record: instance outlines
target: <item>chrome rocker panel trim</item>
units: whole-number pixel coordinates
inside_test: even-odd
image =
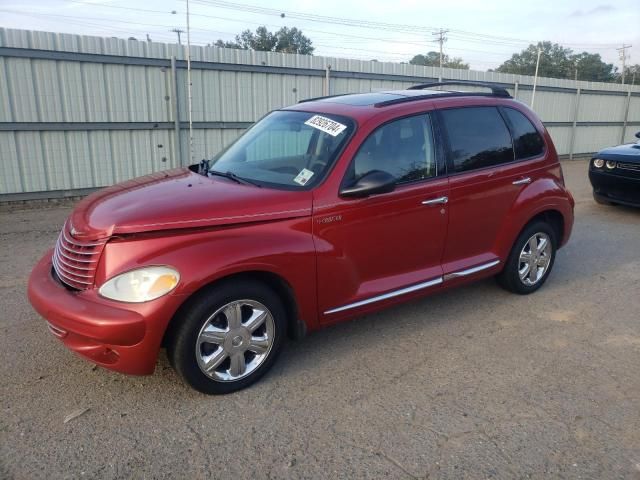
[[[493,267],[500,264],[500,260],[496,260],[483,264],[467,269],[450,273],[444,276],[445,281],[460,277],[471,275],[476,273]]]
[[[437,278],[424,282],[407,287],[384,294],[373,297],[329,310],[323,313],[328,314],[335,313],[355,308],[377,302],[392,298],[443,283],[443,277],[437,277]]]
[[[326,315],[336,313],[392,298],[409,293],[434,286],[455,278],[467,276],[493,267],[499,264],[501,260],[496,260],[467,269],[448,274],[443,277],[438,277],[431,280],[393,291],[388,293],[376,296],[363,300],[328,310],[323,313]]]

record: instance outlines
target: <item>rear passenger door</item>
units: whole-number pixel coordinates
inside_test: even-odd
[[[450,192],[448,237],[443,256],[443,271],[445,275],[475,268],[491,267],[499,257],[495,249],[496,239],[505,219],[522,189],[529,183],[534,180],[536,169],[544,157],[544,143],[533,125],[518,110],[493,106],[475,106],[445,109],[438,111],[438,118],[446,148]]]

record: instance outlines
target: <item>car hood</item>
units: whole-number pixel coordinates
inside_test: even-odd
[[[640,163],[640,143],[634,143],[630,144],[626,144],[608,148],[601,150],[595,157],[605,160],[619,161],[631,163]]]
[[[310,215],[312,199],[310,191],[285,191],[240,184],[228,179],[219,177],[207,177],[197,174],[186,168],[182,168],[158,173],[130,180],[101,190],[90,195],[81,201],[71,215],[69,228],[78,240],[93,240],[119,234],[127,234],[163,230],[217,226],[266,221]]]

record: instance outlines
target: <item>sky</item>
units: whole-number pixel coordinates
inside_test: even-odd
[[[550,40],[578,52],[600,53],[604,60],[619,67],[621,63],[618,49],[624,44],[633,46],[626,50],[628,64],[640,63],[640,0],[618,0],[614,3],[598,0],[540,0],[533,2],[494,0],[449,0],[445,2],[418,0],[373,1],[359,0],[274,0],[262,3],[257,0],[190,0],[191,42],[197,45],[212,43],[218,39],[232,40],[237,33],[263,25],[273,31],[283,26],[300,28],[313,42],[316,55],[383,61],[408,62],[414,55],[438,49],[433,32],[439,29],[447,29],[444,53],[454,57],[461,57],[476,70],[495,68],[515,53],[538,41]],[[146,39],[147,33],[153,41],[177,42],[177,35],[172,29],[186,29],[186,1],[180,0],[0,0],[0,26],[4,27],[111,37]],[[186,34],[182,34],[182,42],[186,42]]]

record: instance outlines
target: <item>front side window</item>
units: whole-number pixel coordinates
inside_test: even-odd
[[[324,176],[354,129],[354,122],[348,118],[331,115],[292,111],[275,111],[265,117],[253,126],[233,144],[213,158],[210,171],[222,173],[231,173],[243,179],[263,185],[298,189],[315,184]]]
[[[395,177],[398,184],[416,181],[436,176],[436,163],[432,130],[429,115],[420,115],[393,121],[378,128],[363,143],[353,160],[348,176],[348,183],[354,183],[369,172],[377,170],[386,172]]]
[[[449,156],[452,170],[456,173],[507,163],[514,160],[514,152],[511,137],[506,125],[496,107],[466,107],[442,110],[440,113],[449,143]]]
[[[511,108],[503,108],[503,111],[509,122],[512,132],[516,159],[523,159],[541,155],[544,150],[544,141],[530,120],[525,117],[521,112]]]

